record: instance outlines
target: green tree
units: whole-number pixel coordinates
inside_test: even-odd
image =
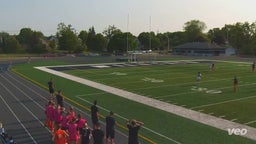
[[[128,51],[132,51],[137,49],[138,47],[138,42],[135,36],[130,33],[126,33],[118,32],[120,33],[115,33],[109,42],[108,47],[108,52],[121,53],[126,53]],[[128,36],[128,40],[127,38]]]
[[[198,36],[202,34],[205,29],[207,28],[205,23],[201,21],[197,20],[192,20],[190,21],[185,23],[183,28],[184,28],[185,31],[187,35],[187,41],[191,42],[195,41]]]
[[[3,48],[3,53],[18,53],[21,47],[17,39],[13,36],[8,36],[4,38],[4,42],[5,40]]]
[[[226,31],[222,29],[218,28],[214,28],[208,31],[208,36],[211,41],[212,42],[213,42],[219,45],[224,45],[226,41]]]
[[[97,52],[101,52],[106,51],[107,47],[107,40],[103,35],[99,33],[100,34],[96,34],[93,40],[94,42],[93,50],[92,48],[91,51]]]
[[[76,33],[74,27],[73,29],[71,25],[66,26],[64,23],[59,23],[61,24],[58,24],[57,32],[58,44],[60,50],[65,50],[69,52],[69,53],[80,52],[84,50],[84,47],[81,46],[81,42],[78,37]]]
[[[158,50],[160,48],[161,44],[159,38],[157,37],[156,36],[154,32],[143,32],[139,34],[138,38],[140,42],[141,46],[141,49],[144,50],[150,50],[148,49],[154,50]]]
[[[120,29],[116,29],[118,28],[113,25],[111,26],[111,25],[107,27],[109,28],[106,28],[103,32],[103,33],[109,42],[113,36],[118,33],[121,33],[121,30]]]
[[[89,50],[93,50],[95,45],[95,37],[96,33],[94,28],[92,25],[91,29],[90,27],[88,31],[88,35],[87,39],[86,44]]]
[[[84,49],[87,49],[86,41],[87,43],[88,33],[86,31],[82,30],[82,32],[81,30],[78,36],[81,41],[82,46],[86,48]]]
[[[30,44],[31,38],[33,34],[33,31],[29,28],[22,28],[20,31],[20,32],[17,37],[20,43],[26,45]]]

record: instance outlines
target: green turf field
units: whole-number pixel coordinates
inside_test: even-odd
[[[187,64],[152,66],[147,66],[120,68],[92,69],[65,71],[67,73],[88,79],[108,85],[167,102],[207,113],[211,113],[215,116],[230,120],[240,123],[255,127],[256,114],[254,113],[254,109],[256,102],[256,96],[254,88],[256,77],[255,73],[251,71],[251,65],[242,63],[233,63],[215,62],[216,67],[215,71],[209,71],[209,63]],[[44,65],[55,65],[66,64],[61,62],[51,61],[53,62],[38,63],[16,66],[15,70],[44,86],[46,85],[49,78],[53,77],[55,84],[58,88],[63,90],[65,96],[76,102],[84,107],[89,107],[94,99],[99,100],[100,113],[106,116],[109,110],[115,111],[117,121],[123,125],[126,118],[130,119],[135,118],[145,123],[145,128],[140,131],[141,134],[156,143],[163,144],[173,144],[177,143],[188,144],[237,144],[256,143],[252,141],[238,136],[229,136],[227,132],[223,131],[165,112],[110,94],[103,92],[99,90],[34,69],[33,66]],[[233,78],[236,74],[239,82],[238,92],[233,93]],[[202,79],[200,83],[196,83],[196,75],[199,70],[202,74]],[[149,143],[147,140],[141,139],[143,143]],[[220,95],[211,93],[221,91]]]
[[[212,113],[216,116],[224,116],[225,119],[232,120],[236,119],[235,121],[243,124],[246,123],[250,123],[256,120],[256,114],[254,111],[254,107],[256,107],[256,88],[255,90],[256,82],[256,73],[252,72],[250,63],[235,63],[217,62],[215,71],[209,71],[209,63],[187,64],[152,66],[146,66],[123,68],[112,68],[84,70],[79,70],[65,71],[67,73],[115,87],[153,98],[177,105],[183,106],[190,109],[199,110],[208,113]],[[237,76],[239,83],[238,91],[235,93],[233,90],[233,80],[234,76]],[[196,76],[197,72],[202,72],[202,79],[200,83],[196,82]]]

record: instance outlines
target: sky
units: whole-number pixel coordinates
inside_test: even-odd
[[[204,22],[207,26],[207,30],[218,27],[220,28],[227,24],[233,24],[237,22],[247,22],[251,23],[256,21],[256,8],[255,10],[256,0],[0,0],[0,32],[4,31],[13,34],[19,34],[20,29],[29,27],[33,30],[44,32],[42,33],[47,36],[56,34],[58,24],[62,22],[67,25],[71,24],[76,31],[87,30],[91,27],[94,26],[96,33],[102,33],[109,25],[113,25],[124,32],[128,31],[137,36],[142,32],[152,31],[161,33],[168,32],[182,31],[185,23],[191,20],[199,20]]]

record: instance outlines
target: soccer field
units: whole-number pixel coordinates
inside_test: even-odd
[[[256,82],[256,73],[252,72],[250,63],[215,62],[216,67],[214,71],[209,71],[209,63],[203,63],[187,64],[183,63],[168,65],[156,65],[131,67],[113,68],[90,69],[82,70],[70,70],[64,72],[74,75],[125,90],[145,96],[146,96],[177,105],[211,114],[215,116],[220,117],[240,123],[255,126],[256,118],[256,114],[253,109],[256,105],[256,88],[255,90]],[[238,90],[235,94],[233,90],[233,80],[234,76],[237,76],[239,83]],[[202,73],[202,79],[200,82],[196,82],[197,71]]]
[[[118,88],[180,106],[195,110],[218,117],[255,127],[256,114],[254,112],[254,106],[256,102],[256,97],[254,88],[255,84],[255,73],[251,71],[251,63],[245,63],[225,62],[215,61],[215,71],[209,71],[209,62],[188,63],[179,63],[160,65],[145,65],[129,67],[85,69],[76,69],[65,71],[66,73],[70,74]],[[237,136],[229,136],[227,132],[223,131],[186,119],[177,116],[151,107],[145,106],[135,102],[89,87],[31,68],[34,65],[18,66],[14,69],[45,86],[48,78],[53,77],[60,89],[64,89],[64,94],[69,98],[86,107],[89,107],[94,99],[98,99],[102,115],[107,115],[109,110],[113,110],[116,114],[117,121],[123,126],[126,119],[135,118],[144,122],[146,127],[141,130],[142,135],[150,138],[153,142],[163,144],[168,143],[205,143],[256,143],[247,139]],[[239,84],[237,93],[233,93],[233,76],[237,76]],[[197,72],[202,72],[202,78],[200,82],[196,82],[196,76]],[[149,143],[149,142],[142,138],[143,143]]]

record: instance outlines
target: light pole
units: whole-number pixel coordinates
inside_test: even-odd
[[[227,28],[227,42],[225,43],[229,44],[229,32],[230,28]]]
[[[166,52],[169,52],[169,39],[168,35],[164,35],[167,37],[168,43],[168,51]]]

